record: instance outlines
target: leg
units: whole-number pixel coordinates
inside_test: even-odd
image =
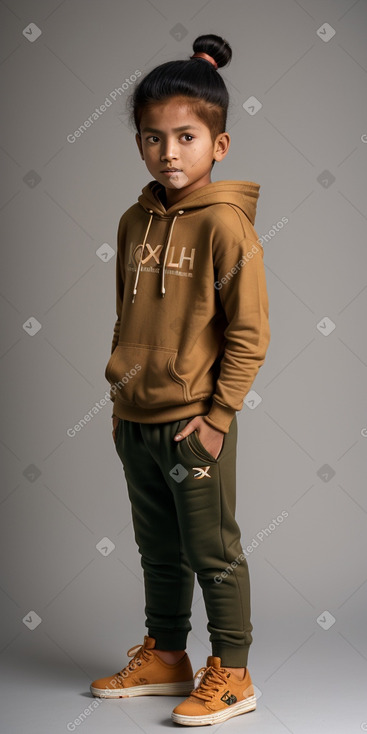
[[[146,605],[145,609],[148,634],[156,639],[156,650],[161,651],[177,651],[176,661],[181,657],[186,647],[187,634],[191,629],[190,619],[194,580],[194,575],[187,561],[180,536],[175,506],[171,492],[152,452],[152,446],[159,447],[159,428],[149,440],[150,434],[149,428],[138,423],[120,419],[116,432],[116,450],[123,464],[132,511],[132,516],[135,538],[141,557],[144,579]]]
[[[170,484],[174,495],[179,525],[184,546],[191,568],[195,571],[202,590],[208,618],[208,626],[213,656],[221,657],[222,665],[241,669],[247,666],[248,653],[252,640],[252,625],[250,619],[250,589],[248,565],[240,541],[240,530],[235,519],[236,493],[236,458],[237,420],[235,416],[231,424],[229,433],[224,436],[223,447],[218,459],[214,459],[201,444],[196,432],[176,444],[172,450],[171,467],[178,463],[182,464],[188,473],[184,480],[178,483],[171,479]],[[186,419],[179,422],[177,431],[188,423]]]

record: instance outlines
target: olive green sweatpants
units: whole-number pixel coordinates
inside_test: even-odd
[[[144,579],[146,624],[149,636],[156,638],[156,648],[163,650],[182,650],[186,648],[188,632],[192,629],[190,621],[195,572],[202,591],[208,620],[207,628],[212,648],[212,655],[220,657],[224,667],[247,667],[248,652],[252,640],[250,614],[250,591],[248,565],[240,541],[240,529],[235,519],[237,419],[235,415],[232,421],[218,458],[214,459],[201,443],[197,431],[178,442],[172,439],[192,419],[188,418],[166,423],[141,423],[120,419],[116,429],[116,450],[122,462],[132,509],[132,517],[135,539],[140,553]]]

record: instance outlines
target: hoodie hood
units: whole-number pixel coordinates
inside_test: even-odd
[[[139,263],[137,269],[133,292],[132,303],[135,300],[143,257],[148,235],[154,216],[168,218],[172,218],[164,248],[164,259],[161,274],[161,297],[165,296],[165,271],[167,258],[174,229],[177,219],[189,211],[219,204],[228,204],[239,208],[246,216],[252,225],[254,225],[256,214],[257,203],[259,196],[260,185],[251,181],[243,181],[227,180],[210,183],[194,191],[176,203],[166,209],[159,196],[165,188],[154,179],[144,187],[137,203],[150,215],[142,244]]]
[[[260,185],[254,182],[248,181],[243,181],[227,180],[210,183],[194,191],[175,204],[166,209],[159,197],[159,194],[164,188],[161,184],[154,180],[144,187],[141,194],[138,199],[139,204],[147,211],[151,210],[156,214],[162,216],[172,216],[182,209],[187,210],[191,210],[216,204],[225,203],[231,204],[237,206],[245,213],[252,225],[254,225],[256,213],[257,201],[259,197]]]

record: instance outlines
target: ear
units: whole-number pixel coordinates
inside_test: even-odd
[[[218,135],[215,140],[213,148],[213,159],[219,162],[224,159],[228,152],[230,145],[231,140],[229,134],[225,132]]]
[[[144,160],[141,137],[139,133],[136,133],[135,139],[141,156],[142,160]]]

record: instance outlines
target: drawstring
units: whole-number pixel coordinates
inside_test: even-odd
[[[175,223],[178,215],[176,215],[173,220],[171,224],[168,237],[167,242],[161,274],[161,296],[164,297],[165,295],[165,287],[164,283],[165,277],[165,268],[168,254],[171,240],[174,226]]]
[[[163,263],[161,273],[161,296],[164,297],[165,295],[165,269],[171,242],[174,226],[178,215],[184,214],[184,210],[179,210],[178,214],[174,216],[170,226],[169,233],[167,238]],[[154,214],[153,210],[149,210],[150,218],[144,238],[143,244],[142,244],[140,257],[137,269],[133,292],[132,302],[134,303],[137,290],[138,282],[143,258],[143,254],[148,235],[152,222]]]
[[[150,216],[151,214],[150,219],[147,228],[142,246],[140,258],[138,266],[134,285],[132,302],[134,303],[135,299],[135,296],[137,292],[137,286],[139,278],[142,261],[145,245],[150,228],[152,223],[153,217],[154,215],[152,210],[149,210]]]

